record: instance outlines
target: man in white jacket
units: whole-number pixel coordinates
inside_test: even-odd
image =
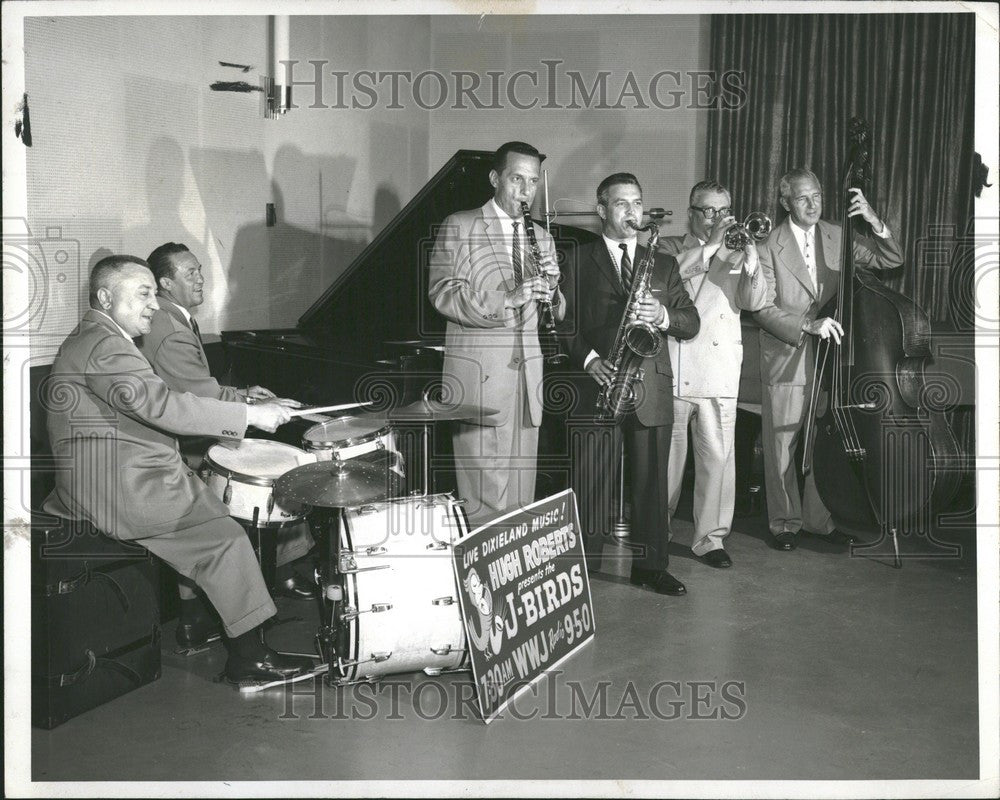
[[[727,249],[723,236],[736,222],[731,213],[731,196],[725,187],[714,181],[701,181],[691,189],[688,213],[689,233],[662,239],[659,247],[676,258],[683,283],[702,319],[699,333],[689,340],[668,339],[668,346],[674,377],[674,417],[668,477],[668,504],[671,517],[676,513],[684,472],[690,430],[695,460],[694,512],[695,534],[691,550],[711,567],[728,568],[733,563],[723,544],[731,529],[735,498],[734,433],[742,357],[740,309],[755,310],[765,305],[767,285],[759,271],[756,247],[752,239],[745,251]]]

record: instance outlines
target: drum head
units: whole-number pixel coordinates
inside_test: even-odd
[[[301,465],[315,462],[315,456],[293,446],[279,442],[257,439],[245,439],[235,448],[217,443],[208,449],[207,458],[213,468],[218,472],[236,477],[242,476],[270,481],[275,480],[287,472]]]
[[[323,422],[313,426],[306,431],[303,438],[304,442],[316,445],[322,445],[349,444],[375,438],[388,432],[389,423],[386,417],[373,415],[347,416]]]

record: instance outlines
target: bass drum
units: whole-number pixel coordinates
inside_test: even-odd
[[[468,523],[460,504],[447,494],[396,499],[345,510],[341,536],[340,575],[344,597],[341,618],[346,635],[340,660],[341,678],[351,681],[422,670],[429,675],[468,667],[468,654],[453,566],[454,544],[468,533]]]

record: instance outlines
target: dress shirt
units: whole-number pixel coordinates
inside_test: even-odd
[[[523,224],[523,219],[515,219],[511,217],[496,203],[495,199],[491,199],[494,211],[499,219],[503,235],[503,239],[509,256],[513,259],[513,222],[518,221],[519,240],[521,244],[521,260],[522,268],[526,264],[525,255],[525,246],[526,235]]]
[[[193,328],[192,320],[192,316],[190,312],[183,306],[175,302],[174,303],[177,307],[182,313],[189,326]]]
[[[816,260],[816,250],[815,225],[807,229],[802,228],[793,222],[790,227],[808,269],[814,288],[818,288]],[[874,234],[881,238],[888,238],[892,235],[887,225],[883,222],[882,232]]]
[[[604,242],[614,265],[620,282],[622,282],[621,267],[622,251],[620,246],[623,242],[603,236]],[[633,270],[633,280],[638,266],[636,262],[637,238],[633,237],[625,242]],[[669,328],[669,312],[664,305],[664,318],[658,329],[665,331]],[[584,370],[596,358],[600,357],[596,351],[591,350],[584,362]]]

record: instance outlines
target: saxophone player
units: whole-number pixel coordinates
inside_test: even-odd
[[[699,315],[680,280],[676,259],[664,253],[654,253],[648,295],[633,297],[633,277],[648,253],[638,245],[636,227],[642,224],[642,188],[634,175],[620,172],[603,179],[597,190],[597,212],[602,224],[602,238],[578,249],[575,261],[566,268],[567,318],[572,367],[584,370],[575,420],[571,423],[570,444],[573,455],[573,485],[578,496],[588,564],[593,571],[599,564],[602,545],[611,517],[613,489],[620,443],[623,439],[631,477],[632,539],[642,547],[633,559],[630,582],[666,595],[684,595],[687,588],[668,572],[669,509],[665,483],[671,439],[673,389],[671,367],[666,345],[641,363],[645,374],[637,389],[635,409],[617,423],[594,418],[597,395],[615,377],[616,365],[608,360],[624,316],[647,324],[661,337],[691,338],[699,331]]]

